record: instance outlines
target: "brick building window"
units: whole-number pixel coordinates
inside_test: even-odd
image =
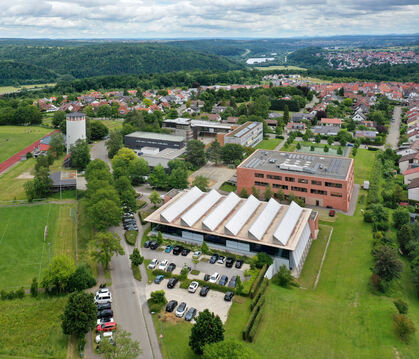
[[[264,178],[264,174],[260,173],[254,173],[254,177],[260,178]]]
[[[342,188],[342,184],[341,183],[325,182],[325,186],[327,187]]]
[[[303,192],[307,192],[307,188],[292,186],[291,189],[293,191]]]
[[[320,181],[312,180],[311,183],[313,185],[321,186],[322,184],[322,182]]]
[[[312,189],[309,191],[313,194],[327,195],[327,191]]]
[[[342,193],[332,192],[331,191],[331,196],[336,197],[340,197],[341,198],[342,197]]]
[[[285,177],[285,181],[290,182],[295,182],[295,178],[293,177]]]
[[[306,179],[299,178],[298,181],[298,183],[308,184],[308,180]]]
[[[268,186],[268,183],[265,182],[255,181],[255,186],[264,186],[262,187]]]
[[[281,176],[273,175],[269,175],[268,173],[267,178],[267,179],[282,180],[282,177]]]
[[[274,182],[273,187],[274,188],[281,188],[287,190],[288,190],[288,186],[287,185],[275,184]]]

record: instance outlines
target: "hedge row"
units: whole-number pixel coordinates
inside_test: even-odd
[[[248,338],[247,339],[248,341],[253,342],[259,325],[263,317],[264,313],[264,308],[261,308],[258,314],[257,314],[252,326],[248,334]]]
[[[262,284],[266,270],[267,270],[267,264],[264,264],[260,271],[251,288],[249,292],[251,298],[254,298],[256,292],[261,284]]]
[[[147,222],[144,220],[146,216],[147,217],[150,214],[147,212],[138,211],[138,214],[140,221],[142,225],[145,225],[149,222]],[[143,212],[144,214],[144,219],[143,216]]]
[[[263,296],[266,289],[269,283],[269,282],[265,277],[264,280],[263,279],[262,284],[259,289],[255,295],[253,300],[250,306],[250,310],[254,310],[253,309],[258,303],[261,298],[265,298]]]
[[[132,268],[133,275],[136,280],[141,281],[142,279],[141,272],[139,266],[131,265],[131,270]]]
[[[5,289],[1,290],[0,295],[1,300],[11,300],[17,298],[23,298],[25,295],[25,291],[22,286],[21,288],[15,291],[12,290],[8,292]]]
[[[259,302],[255,307],[250,314],[250,316],[242,333],[242,335],[243,339],[249,341],[249,334],[253,327],[257,317],[259,313],[263,308],[265,301],[265,297],[262,297],[259,301]]]
[[[124,235],[127,242],[129,244],[134,246],[136,243],[137,238],[138,234],[138,231],[131,230],[133,231],[125,231]]]
[[[379,201],[379,184],[381,175],[382,167],[381,160],[376,156],[372,166],[372,170],[369,179],[370,185],[367,196],[367,204],[378,203]]]

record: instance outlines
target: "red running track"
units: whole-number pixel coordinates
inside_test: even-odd
[[[56,132],[60,132],[58,130],[54,130],[49,133],[19,152],[14,155],[0,164],[0,173],[1,173],[13,165],[21,160],[22,155],[26,155],[27,153],[32,151],[38,146],[39,146],[41,139],[50,135],[51,135]]]

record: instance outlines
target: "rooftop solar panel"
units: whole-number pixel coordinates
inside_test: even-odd
[[[182,224],[191,227],[221,198],[221,194],[217,191],[213,189],[204,196],[191,208],[181,217]]]
[[[281,243],[281,245],[286,246],[293,231],[303,210],[296,202],[292,202],[289,207],[287,211],[279,224],[273,235],[273,237]]]
[[[240,201],[240,197],[239,197],[233,192],[231,192],[202,222],[203,227],[205,227],[209,230],[214,231],[218,226],[229,214]]]
[[[161,212],[160,217],[161,215],[161,220],[169,223],[173,221],[177,217],[201,196],[204,193],[197,187],[193,187],[191,190],[183,194],[178,200]]]
[[[249,229],[249,236],[254,236],[257,240],[261,240],[269,226],[272,222],[279,211],[281,206],[275,199],[271,198],[263,210],[259,215],[252,225]]]

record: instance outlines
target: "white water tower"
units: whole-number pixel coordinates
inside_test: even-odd
[[[66,141],[67,153],[69,153],[71,146],[75,144],[78,139],[86,140],[86,114],[78,112],[73,112],[75,113],[70,113],[66,115]]]

